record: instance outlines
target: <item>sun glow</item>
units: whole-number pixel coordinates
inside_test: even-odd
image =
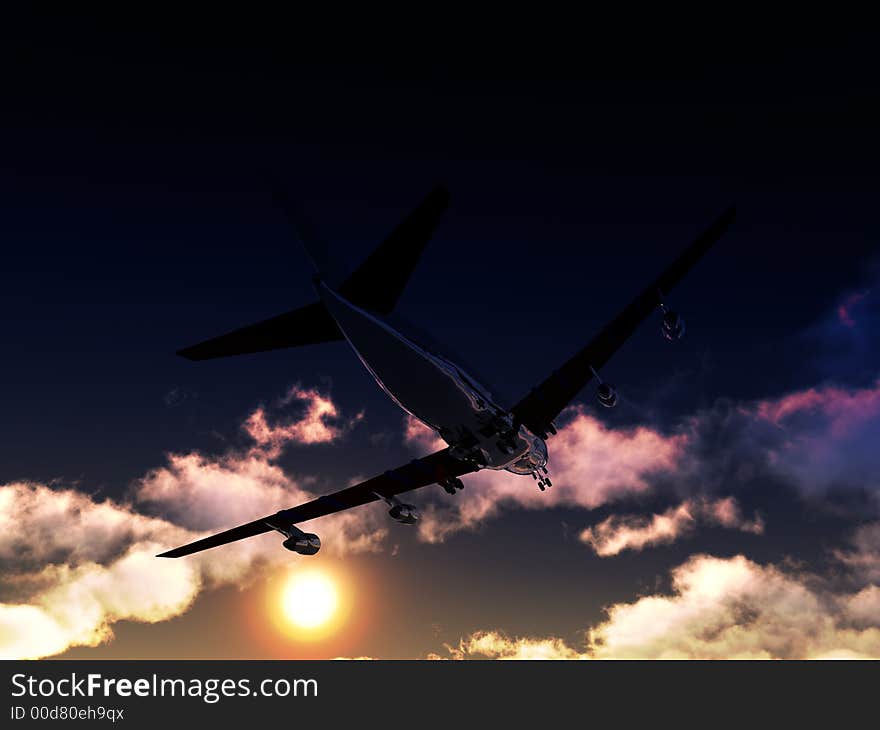
[[[296,627],[307,630],[321,628],[333,619],[338,609],[338,592],[335,584],[326,574],[317,571],[295,572],[287,581],[282,594],[282,604],[285,617]]]

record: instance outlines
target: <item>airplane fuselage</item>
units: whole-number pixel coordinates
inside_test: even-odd
[[[521,474],[532,473],[546,464],[547,455],[545,443],[523,426],[515,428],[510,413],[497,404],[489,392],[455,364],[415,342],[375,315],[355,305],[319,281],[317,287],[319,296],[360,360],[383,390],[405,411],[437,432],[457,457],[471,461],[483,468],[504,469]]]

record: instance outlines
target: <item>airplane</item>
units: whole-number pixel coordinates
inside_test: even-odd
[[[354,272],[335,288],[319,270],[313,278],[318,300],[302,307],[181,350],[176,354],[195,361],[343,340],[347,341],[374,380],[399,407],[435,431],[449,446],[360,483],[168,551],[157,557],[177,558],[274,530],[284,536],[283,547],[301,555],[315,555],[322,545],[318,535],[302,531],[297,524],[377,501],[385,501],[392,519],[408,525],[419,520],[416,506],[398,500],[398,495],[435,484],[452,496],[465,487],[460,477],[488,468],[532,477],[542,491],[551,486],[546,441],[557,432],[554,421],[592,379],[597,383],[596,397],[602,406],[614,407],[619,399],[615,387],[601,378],[598,372],[646,318],[659,311],[660,331],[668,341],[679,340],[685,333],[684,319],[665,304],[669,293],[718,240],[734,219],[735,209],[731,206],[586,345],[510,408],[503,405],[467,372],[437,351],[391,325],[388,319],[449,202],[449,191],[439,185],[410,213]],[[276,191],[275,199],[296,230],[298,226],[288,201]],[[305,250],[315,265],[314,246],[303,239]]]

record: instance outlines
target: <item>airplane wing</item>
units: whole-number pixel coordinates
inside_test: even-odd
[[[303,504],[256,520],[163,553],[156,557],[176,558],[270,531],[274,529],[282,528],[379,500],[377,493],[385,497],[390,497],[419,488],[442,482],[477,470],[473,465],[450,457],[448,449],[443,449],[425,457],[414,460],[403,466],[337,492],[322,496]]]
[[[593,377],[592,369],[599,370],[624,343],[647,317],[659,308],[661,297],[669,293],[716,242],[734,219],[736,209],[732,207],[726,211],[707,229],[659,276],[584,347],[513,407],[512,411],[516,420],[537,434],[554,433],[553,421]]]

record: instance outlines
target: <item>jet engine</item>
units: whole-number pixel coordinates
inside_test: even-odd
[[[282,543],[283,547],[290,551],[303,555],[314,555],[320,550],[321,542],[318,535],[311,533],[306,533],[298,530],[293,533]]]
[[[460,478],[451,477],[442,481],[438,482],[443,489],[450,495],[455,495],[457,490],[464,490],[464,485]]]
[[[388,513],[394,520],[404,524],[413,524],[417,522],[419,518],[418,512],[414,505],[399,503],[392,506]]]
[[[664,337],[670,341],[675,341],[681,339],[685,332],[685,320],[677,313],[670,310],[666,310],[663,316],[661,326],[661,331]]]
[[[390,506],[388,514],[393,519],[398,522],[405,524],[413,524],[417,522],[419,518],[417,508],[413,505],[400,502],[395,496],[387,497],[377,492],[374,492],[375,496],[384,501]]]
[[[599,384],[597,391],[597,400],[603,407],[611,408],[617,405],[619,397],[616,389],[611,384],[603,382]]]

